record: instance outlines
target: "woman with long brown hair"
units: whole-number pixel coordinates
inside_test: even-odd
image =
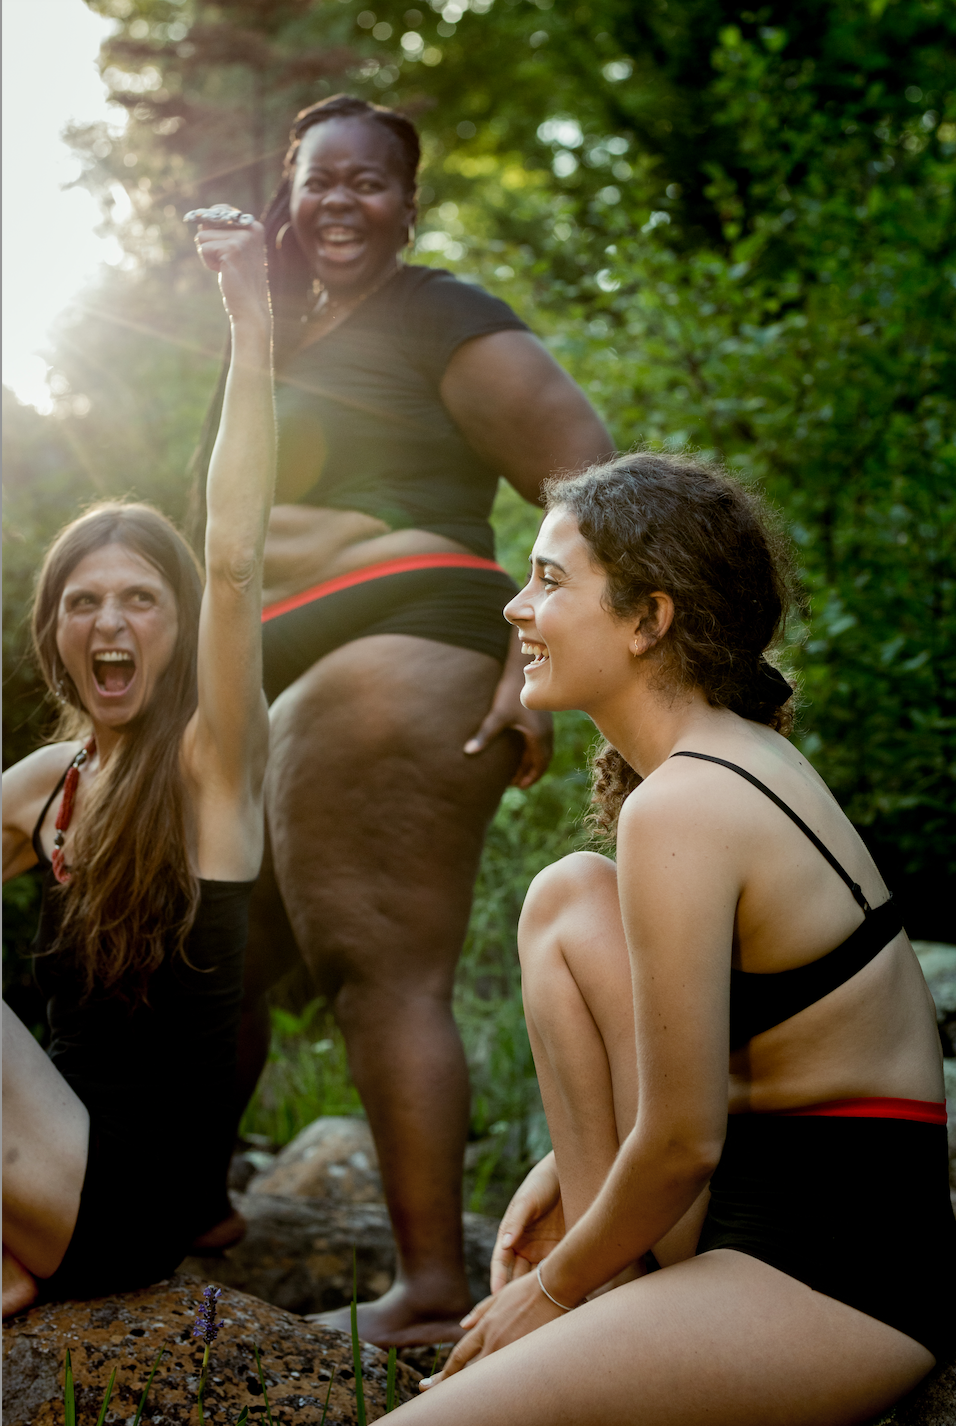
[[[260,617],[263,546],[274,481],[275,445],[271,377],[271,324],[261,227],[203,228],[196,239],[203,262],[217,273],[232,330],[232,355],[219,431],[209,468],[205,580],[185,540],[165,517],[148,505],[117,502],[95,507],[66,527],[54,542],[39,573],[33,616],[35,653],[46,684],[62,708],[57,738],[10,769],[3,778],[3,880],[39,865],[46,868],[34,969],[48,1004],[50,1044],[47,1056],[5,1004],[3,1008],[3,1313],[18,1311],[37,1298],[86,1297],[149,1283],[172,1272],[192,1243],[215,1245],[237,1232],[223,1185],[235,1128],[235,1059],[249,899],[262,857],[262,793],[269,725],[261,687]]]
[[[849,1426],[878,1417],[956,1347],[956,1310],[937,1286],[956,1271],[956,1228],[949,1197],[942,1059],[932,1002],[896,907],[864,845],[818,775],[789,741],[793,691],[769,660],[790,605],[787,552],[752,495],[711,466],[690,458],[642,453],[552,484],[527,586],[506,609],[534,657],[525,674],[529,707],[586,710],[607,740],[595,783],[599,822],[616,832],[617,859],[580,852],[543,871],[531,887],[518,929],[526,1016],[554,1149],[519,1189],[500,1226],[490,1296],[462,1321],[467,1333],[423,1398],[398,1410],[420,1426],[633,1426]]]
[[[549,719],[519,704],[524,658],[500,611],[516,587],[496,562],[489,513],[501,475],[533,504],[553,469],[575,470],[608,452],[611,440],[583,394],[507,304],[450,273],[401,261],[415,217],[419,136],[405,116],[339,95],[298,115],[280,187],[264,219],[276,324],[278,493],[266,547],[263,671],[273,726],[267,800],[270,847],[253,907],[245,1033],[245,1089],[251,1093],[269,1043],[262,993],[301,958],[333,1006],[374,1136],[398,1251],[397,1281],[382,1300],[358,1306],[359,1334],[379,1344],[450,1340],[469,1301],[461,1238],[462,1159],[469,1115],[467,1070],[451,1007],[454,972],[465,933],[485,828],[509,780],[527,785],[543,772],[549,758]]]

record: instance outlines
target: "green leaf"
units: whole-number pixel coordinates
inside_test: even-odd
[[[163,1347],[160,1350],[154,1363],[141,1398],[135,1415],[133,1419],[132,1426],[139,1426],[140,1421],[144,1410],[150,1388],[158,1366],[167,1348]]]
[[[64,1418],[65,1426],[76,1426],[74,1383],[70,1352],[67,1348],[65,1358],[64,1381]]]
[[[111,1373],[97,1421],[96,1426],[103,1426],[111,1397],[115,1380],[116,1368],[114,1367]]]
[[[265,1410],[268,1426],[273,1426],[273,1421],[269,1404],[267,1391],[258,1348],[255,1344],[253,1348],[255,1356],[260,1384],[262,1389]]]
[[[353,1245],[353,1293],[351,1305],[351,1329],[353,1362],[355,1377],[355,1389],[357,1426],[367,1426],[364,1393],[360,1344],[357,1329],[357,1267],[356,1250]]]
[[[387,1363],[387,1379],[385,1413],[391,1412],[395,1406],[397,1353],[396,1348],[393,1346],[389,1348]]]
[[[319,1426],[325,1426],[325,1423],[328,1410],[333,1381],[335,1376],[335,1366],[333,1365],[330,1378],[322,1416]]]
[[[235,1426],[245,1426],[248,1418],[248,1406],[244,1406],[240,1414],[235,1423]]]

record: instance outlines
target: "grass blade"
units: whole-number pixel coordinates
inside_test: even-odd
[[[367,1422],[364,1399],[364,1391],[360,1345],[357,1330],[357,1263],[355,1247],[353,1245],[353,1295],[351,1305],[351,1324],[352,1350],[355,1379],[356,1414],[357,1426],[367,1426]]]
[[[240,1414],[235,1423],[235,1426],[246,1426],[248,1418],[248,1406],[244,1406]]]
[[[114,1367],[111,1374],[101,1408],[97,1421],[96,1426],[104,1426],[105,1419],[114,1386],[116,1372],[116,1368]]]
[[[335,1367],[333,1364],[322,1417],[319,1426],[325,1426],[325,1423],[328,1410],[333,1381],[335,1376]]]
[[[66,1352],[64,1374],[64,1420],[65,1426],[76,1426],[74,1383],[70,1351],[67,1347]]]
[[[257,1366],[260,1384],[262,1388],[266,1417],[268,1422],[268,1426],[273,1426],[273,1421],[269,1404],[265,1381],[260,1358],[258,1347],[254,1344],[253,1349],[255,1355]]]
[[[385,1412],[388,1413],[395,1409],[397,1349],[393,1346],[389,1348],[387,1363],[387,1379]]]
[[[132,1422],[132,1426],[139,1426],[140,1421],[144,1410],[150,1388],[157,1369],[166,1349],[162,1346],[155,1361],[139,1403],[137,1410]]]
[[[433,1361],[429,1376],[434,1376],[439,1368],[440,1359],[443,1343],[439,1342],[437,1346],[435,1357]]]

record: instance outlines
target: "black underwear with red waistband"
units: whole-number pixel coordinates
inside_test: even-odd
[[[322,582],[263,608],[263,663],[265,691],[270,702],[323,656],[354,640],[386,633],[423,638],[487,654],[503,663],[513,632],[501,613],[518,588],[509,575],[492,560],[466,553],[429,553],[388,560]]]

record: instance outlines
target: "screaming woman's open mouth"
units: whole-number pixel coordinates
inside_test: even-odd
[[[135,673],[135,662],[131,654],[124,650],[107,650],[98,652],[93,657],[93,669],[94,679],[99,691],[107,695],[115,695],[124,692],[129,685]]]

